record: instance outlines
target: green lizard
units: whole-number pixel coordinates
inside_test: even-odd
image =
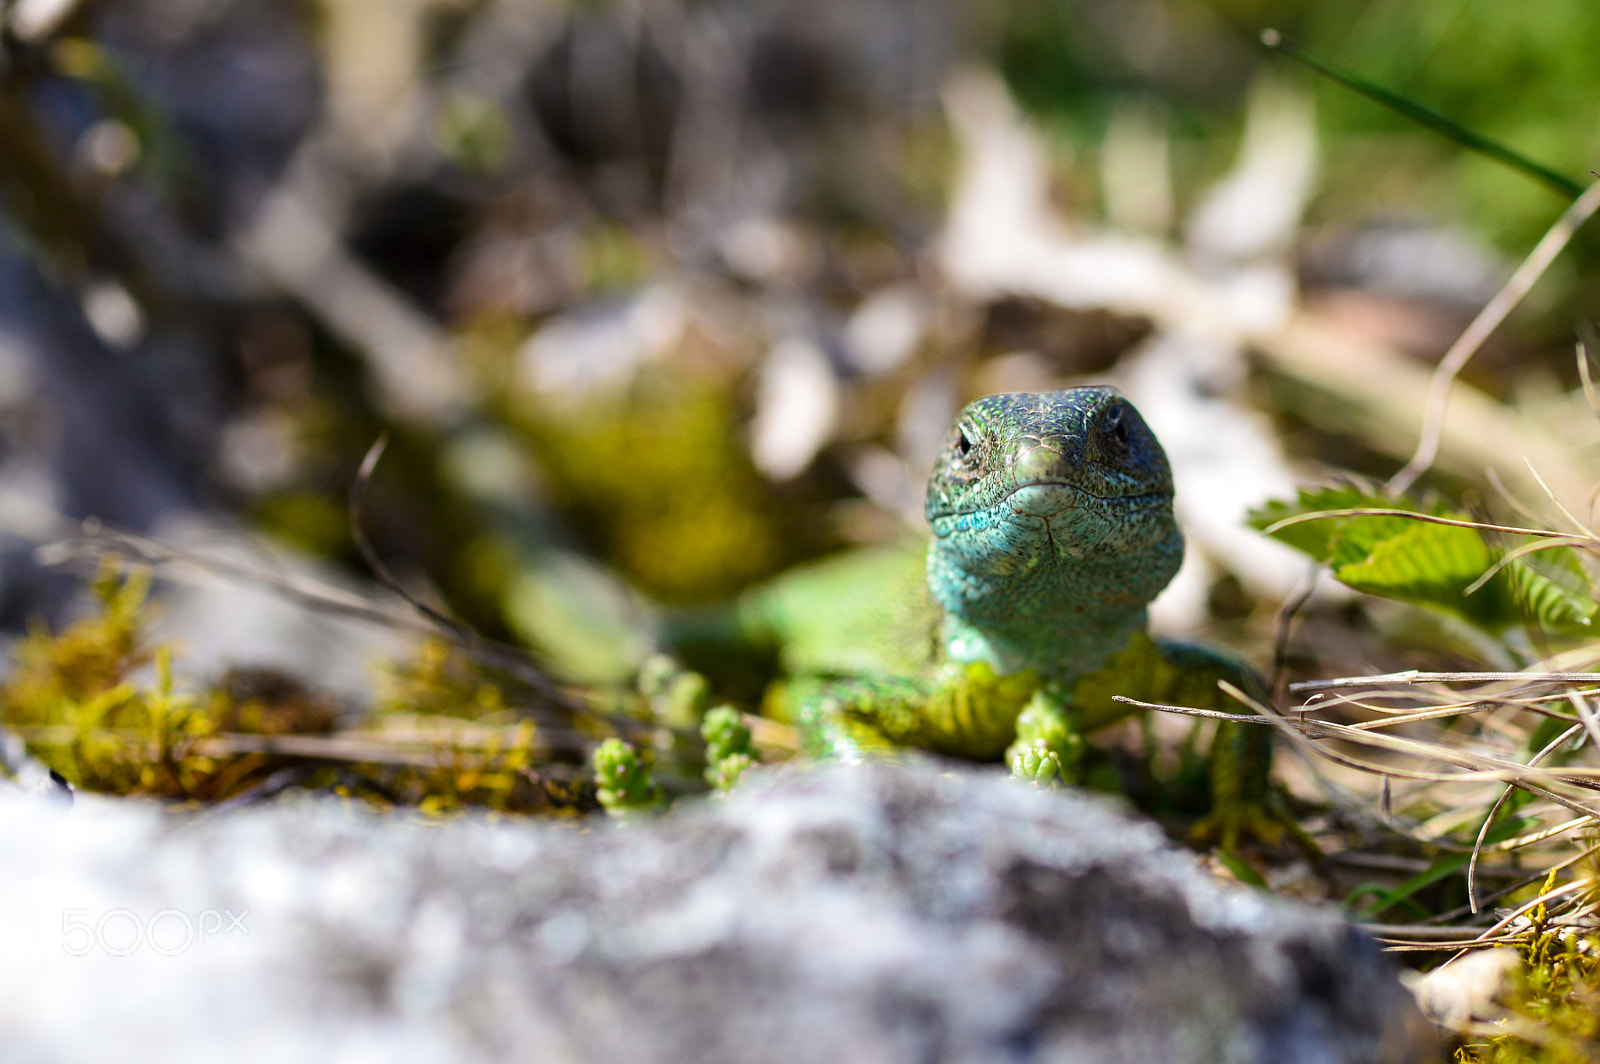
[[[1173,479],[1162,447],[1133,406],[1112,388],[1084,387],[1052,392],[994,395],[969,404],[953,425],[932,470],[925,503],[931,538],[925,543],[851,553],[796,570],[739,600],[738,627],[777,646],[787,681],[775,688],[768,705],[797,723],[808,755],[852,759],[909,745],[978,761],[1004,758],[1015,774],[1032,779],[1071,778],[1086,733],[1130,714],[1113,696],[1239,711],[1216,687],[1219,678],[1259,695],[1264,685],[1242,661],[1208,649],[1153,639],[1146,633],[1146,607],[1177,572],[1185,547],[1172,511]],[[1265,795],[1270,728],[1225,723],[1212,750],[1212,829],[1230,845],[1241,829],[1272,834],[1251,798]]]

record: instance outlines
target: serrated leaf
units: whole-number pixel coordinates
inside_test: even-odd
[[[1512,596],[1525,614],[1545,628],[1556,629],[1589,627],[1597,609],[1597,603],[1576,551],[1570,547],[1540,552],[1540,559],[1548,564],[1540,567],[1522,559],[1511,561],[1504,569],[1504,576]]]
[[[1374,505],[1373,498],[1353,487],[1318,489],[1302,489],[1294,501],[1271,501],[1253,511],[1249,516],[1249,523],[1255,528],[1264,530],[1282,519],[1308,513],[1330,510],[1342,510]],[[1329,562],[1335,537],[1348,518],[1328,518],[1297,523],[1271,533],[1274,537],[1324,563]]]
[[[1494,559],[1480,536],[1472,530],[1385,517],[1357,523],[1349,532],[1369,533],[1381,528],[1385,534],[1371,537],[1371,545],[1362,556],[1345,548],[1369,541],[1367,535],[1342,534],[1338,554],[1354,556],[1356,560],[1334,567],[1334,575],[1343,583],[1358,590],[1408,602],[1439,607],[1485,625],[1503,624],[1493,583],[1470,596],[1463,592],[1493,564]]]
[[[1443,526],[1428,526],[1404,517],[1380,514],[1338,519],[1330,545],[1327,563],[1338,574],[1347,568],[1361,566],[1369,560],[1373,553],[1392,540],[1413,535],[1415,529]],[[1477,538],[1475,533],[1467,529],[1467,535]]]
[[[1277,529],[1270,534],[1327,565],[1338,580],[1359,591],[1448,611],[1492,632],[1528,620],[1554,630],[1588,626],[1597,611],[1592,582],[1576,551],[1567,546],[1512,560],[1472,594],[1465,591],[1493,567],[1497,554],[1476,529],[1429,523],[1390,513],[1364,513],[1317,518]],[[1302,490],[1294,502],[1273,502],[1251,514],[1251,523],[1264,530],[1283,519],[1303,514],[1360,509],[1425,512],[1411,501],[1389,499],[1348,487]],[[1436,505],[1425,511],[1431,516],[1465,520],[1467,516]]]

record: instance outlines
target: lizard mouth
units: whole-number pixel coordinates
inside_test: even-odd
[[[1065,482],[1045,481],[1020,485],[1004,497],[1002,504],[1015,514],[1046,518],[1080,507],[1089,500],[1102,504],[1108,504],[1126,514],[1170,506],[1172,498],[1171,493],[1155,492],[1102,495]]]

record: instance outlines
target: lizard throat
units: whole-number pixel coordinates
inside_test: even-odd
[[[1166,502],[1125,508],[1133,499],[1123,499],[1099,512],[1064,509],[1047,516],[1026,512],[950,535],[934,535],[928,554],[929,588],[945,612],[944,647],[954,661],[986,661],[1002,673],[1032,668],[1050,679],[1066,680],[1099,667],[1146,623],[1145,607],[1171,579],[1182,560],[1183,543]]]

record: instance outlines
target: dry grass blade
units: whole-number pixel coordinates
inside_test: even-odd
[[[491,642],[445,617],[442,622],[422,607],[417,618],[380,605],[372,600],[323,583],[283,575],[259,567],[170,546],[151,539],[108,528],[93,519],[83,523],[81,536],[44,545],[34,553],[41,565],[61,565],[78,559],[115,557],[162,569],[167,576],[182,575],[186,570],[265,590],[305,609],[358,620],[417,635],[444,635],[477,662],[516,677],[558,710],[601,718],[622,729],[638,730],[638,721],[596,710],[558,684],[520,649]],[[384,583],[415,608],[420,605],[396,584]]]
[[[1551,489],[1536,467],[1526,454],[1520,454],[1521,458],[1528,471],[1551,503],[1575,528],[1579,537],[1593,542],[1596,538],[1592,530],[1570,512]]]
[[[388,444],[388,434],[383,432],[370,446],[360,465],[348,499],[348,523],[352,537],[363,559],[379,582],[386,588],[398,596],[435,627],[458,639],[469,636],[463,625],[417,598],[393,575],[366,536],[362,518],[367,490],[377,465]]]
[[[1411,711],[1398,711],[1376,706],[1361,700],[1348,700],[1339,704],[1356,706],[1387,714],[1383,719],[1360,722],[1349,726],[1355,731],[1370,731],[1466,715],[1480,709],[1485,703],[1481,701],[1454,704],[1429,710]],[[1315,708],[1321,709],[1333,703],[1319,703]]]
[[[1591,742],[1596,748],[1600,748],[1600,720],[1596,720],[1596,715],[1593,708],[1580,692],[1568,692],[1568,701],[1572,706],[1577,717],[1582,724]]]
[[[263,568],[172,547],[144,537],[105,527],[94,519],[83,522],[81,535],[42,546],[34,553],[41,566],[57,566],[84,558],[103,559],[111,556],[180,574],[186,569],[272,592],[299,606],[417,634],[432,634],[432,627],[413,620],[362,597],[327,584],[282,575]]]
[[[1307,717],[1290,717],[1263,705],[1224,680],[1218,685],[1244,704],[1253,707],[1255,714],[1233,714],[1165,704],[1144,702],[1116,695],[1118,701],[1143,709],[1233,721],[1272,724],[1318,756],[1378,776],[1389,775],[1400,779],[1441,783],[1504,781],[1584,816],[1600,817],[1600,809],[1590,809],[1575,799],[1556,794],[1548,788],[1593,779],[1600,782],[1600,768],[1556,771],[1532,769],[1521,763],[1409,739],[1395,737]],[[1462,771],[1442,772],[1400,768],[1366,761],[1318,747],[1311,738],[1348,738],[1389,752],[1409,754],[1421,760],[1441,761],[1458,767]]]
[[[1406,836],[1445,852],[1466,853],[1466,907],[1436,920],[1477,916],[1486,902],[1482,889],[1486,855],[1528,854],[1524,859],[1542,867],[1542,891],[1483,929],[1386,925],[1373,930],[1393,950],[1434,951],[1526,942],[1528,930],[1517,923],[1544,905],[1566,923],[1585,919],[1595,887],[1593,877],[1574,868],[1600,850],[1592,845],[1565,860],[1556,860],[1576,836],[1600,824],[1600,806],[1593,794],[1600,786],[1600,769],[1589,763],[1559,763],[1556,753],[1600,749],[1600,717],[1590,699],[1600,674],[1552,669],[1554,663],[1593,660],[1594,646],[1545,659],[1538,667],[1518,672],[1411,672],[1294,684],[1295,690],[1323,692],[1354,688],[1372,689],[1370,694],[1341,693],[1287,713],[1255,703],[1236,690],[1229,693],[1273,723],[1311,757],[1368,775],[1372,781],[1367,801],[1385,803],[1385,821]],[[1508,756],[1499,751],[1521,747],[1552,719],[1560,724],[1553,737],[1542,737],[1532,753]],[[1492,831],[1508,812],[1516,790],[1532,798],[1515,806],[1516,820],[1496,839]],[[1371,712],[1378,718],[1348,724],[1311,714]],[[1465,684],[1485,685],[1490,689],[1464,697],[1448,688]],[[1411,793],[1390,798],[1391,781],[1405,781]],[[1482,711],[1482,724],[1463,726],[1455,719]],[[1474,832],[1470,849],[1457,841],[1463,828]],[[1498,860],[1489,866],[1500,877],[1512,867]],[[1395,725],[1409,725],[1417,734],[1392,735]],[[1491,895],[1527,887],[1528,879]],[[1570,703],[1570,712],[1556,712],[1559,702]],[[1444,705],[1427,704],[1440,697],[1450,698]],[[1557,884],[1558,872],[1571,878]]]
[[[1576,345],[1577,366],[1583,392],[1592,412],[1600,419],[1600,396],[1593,381],[1587,346],[1585,342],[1581,340]]]
[[[362,517],[367,487],[389,440],[384,433],[369,448],[360,466],[349,496],[349,524],[352,536],[364,560],[380,583],[406,602],[438,632],[443,634],[479,661],[510,673],[555,705],[574,713],[588,712],[589,707],[563,689],[542,669],[536,665],[524,654],[512,648],[492,643],[463,623],[420,600],[401,584],[378,555],[365,534]]]
[[[1371,507],[1357,507],[1316,511],[1287,517],[1262,529],[1262,534],[1270,536],[1282,529],[1315,520],[1340,517],[1387,516],[1404,518],[1428,523],[1515,535],[1524,535],[1545,538],[1565,538],[1568,534],[1555,532],[1547,529],[1498,525],[1479,521],[1449,518],[1406,509]]]
[[[1526,847],[1565,834],[1589,821],[1588,817],[1576,817],[1549,827],[1512,837],[1482,848],[1483,853],[1505,852]]]
[[[1356,924],[1365,932],[1383,941],[1398,942],[1412,941],[1416,942],[1433,941],[1444,943],[1455,942],[1455,947],[1470,944],[1473,940],[1462,940],[1462,928],[1421,924],[1398,924],[1364,922]]]
[[[1312,755],[1381,778],[1452,784],[1494,781],[1505,783],[1585,818],[1600,819],[1600,808],[1592,807],[1582,799],[1600,782],[1600,769],[1579,768],[1547,769],[1476,753],[1440,742],[1397,737],[1378,732],[1306,717],[1289,718],[1224,682],[1220,686],[1236,699],[1278,725],[1291,741]],[[1365,760],[1310,739],[1343,739],[1392,755],[1401,755],[1421,764],[1442,762],[1460,771],[1442,772]],[[1577,795],[1559,793],[1568,787],[1580,791]]]
[[[1285,711],[1303,716],[1345,707],[1355,708],[1377,715],[1377,719],[1359,722],[1350,726],[1360,730],[1372,730],[1457,716],[1497,707],[1506,707],[1530,711],[1543,717],[1562,718],[1567,716],[1544,707],[1544,703],[1567,700],[1567,692],[1533,695],[1524,692],[1500,693],[1484,692],[1465,699],[1453,697],[1453,693],[1429,691],[1425,689],[1408,688],[1400,691],[1378,690],[1369,694],[1336,694],[1314,693],[1305,705]],[[1414,708],[1414,703],[1431,698],[1444,699],[1439,704],[1423,709]],[[1400,707],[1385,704],[1379,699],[1392,699],[1406,704]],[[1586,695],[1600,693],[1600,689],[1588,688],[1575,693]]]
[[[306,759],[407,765],[417,767],[440,767],[455,753],[496,751],[527,740],[525,725],[485,725],[445,719],[425,727],[353,729],[329,735],[292,733],[218,732],[194,740],[194,751],[201,756],[220,758],[257,754]],[[532,730],[530,752],[540,757],[562,754],[587,756],[595,741],[574,731],[541,727]],[[77,730],[67,725],[15,726],[11,730],[26,741],[46,746],[68,746],[77,736]],[[97,734],[130,748],[141,740],[138,732],[121,729],[99,729]]]
[[[1390,495],[1400,495],[1430,468],[1438,451],[1447,400],[1453,382],[1484,341],[1523,298],[1566,245],[1574,233],[1600,206],[1600,181],[1584,191],[1566,210],[1497,293],[1456,341],[1438,365],[1431,384],[1421,437],[1414,456],[1385,486]]]
[[[1278,697],[1285,693],[1288,664],[1289,643],[1295,620],[1299,613],[1311,599],[1316,590],[1318,574],[1323,570],[1320,564],[1311,562],[1296,588],[1279,610],[1274,626],[1275,632],[1273,647],[1272,670],[1269,689]]]
[[[1251,713],[1234,713],[1165,704],[1145,702],[1121,695],[1114,695],[1112,700],[1141,709],[1158,711],[1182,715],[1231,721],[1271,725],[1271,721],[1261,716]]]
[[[1483,587],[1506,567],[1525,556],[1546,550],[1570,547],[1594,551],[1596,546],[1596,540],[1592,535],[1587,534],[1580,536],[1558,536],[1545,541],[1525,544],[1501,554],[1487,570],[1463,590],[1463,595],[1471,595]]]
[[[1531,522],[1541,522],[1544,518],[1521,500],[1503,479],[1500,471],[1490,467],[1483,471],[1490,485],[1513,510]],[[1532,471],[1534,467],[1526,454],[1520,454],[1526,468]],[[1549,492],[1542,479],[1538,483],[1542,490]]]
[[[1320,691],[1347,688],[1430,683],[1469,683],[1514,682],[1533,684],[1545,684],[1600,683],[1600,672],[1529,671],[1521,672],[1432,672],[1415,670],[1401,672],[1298,682],[1290,685],[1290,690],[1295,693]]]
[[[1477,870],[1479,861],[1490,826],[1515,789],[1513,786],[1507,786],[1485,816],[1475,841],[1468,865],[1467,878],[1468,900],[1470,911],[1475,915],[1479,910],[1477,887]],[[1580,726],[1573,725],[1531,757],[1528,763],[1530,767],[1537,764],[1580,731]],[[1580,817],[1575,820],[1580,823],[1584,818]]]
[[[1590,887],[1590,883],[1583,879],[1577,879],[1541,893],[1533,899],[1512,910],[1484,931],[1477,941],[1481,942],[1509,926],[1517,920],[1538,908],[1558,899]]]

